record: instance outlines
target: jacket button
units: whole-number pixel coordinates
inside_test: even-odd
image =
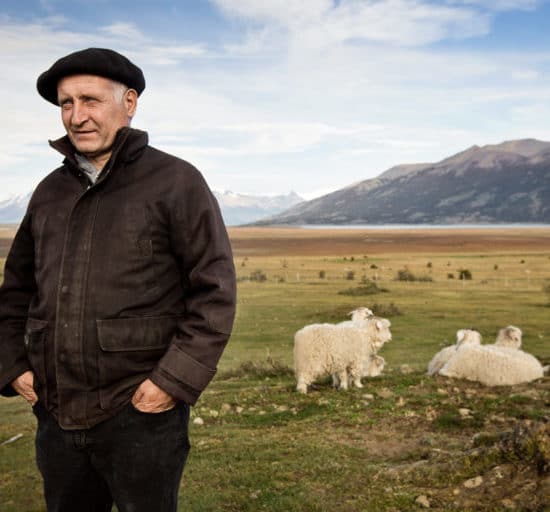
[[[69,287],[67,285],[63,285],[61,289],[61,291],[64,295],[65,294],[69,291]]]

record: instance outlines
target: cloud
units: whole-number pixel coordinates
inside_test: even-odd
[[[337,43],[346,43],[352,41],[360,41],[396,44],[406,46],[420,46],[447,39],[464,39],[485,34],[489,31],[490,17],[482,11],[464,3],[460,5],[443,5],[422,0],[384,0],[376,1],[342,0],[337,3],[327,0],[313,0],[298,2],[291,0],[271,0],[263,2],[257,2],[253,0],[211,0],[226,15],[243,19],[261,26],[264,32],[269,25],[285,29],[291,39],[296,39],[310,48],[322,48]]]
[[[532,10],[541,4],[541,0],[448,0],[447,3],[453,5],[460,5],[475,6],[487,10],[499,11],[516,10]]]

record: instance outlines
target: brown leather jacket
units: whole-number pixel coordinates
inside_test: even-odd
[[[147,377],[175,397],[192,405],[215,374],[216,365],[230,335],[235,311],[235,275],[230,245],[217,203],[198,170],[186,162],[148,146],[147,133],[125,127],[118,132],[111,158],[93,187],[74,161],[74,149],[66,136],[49,144],[66,156],[63,164],[37,185],[6,261],[4,282],[0,290],[0,391],[7,396],[14,393],[9,383],[24,371],[33,369],[39,401],[56,416],[63,429],[88,428],[113,415],[128,402],[138,385]]]

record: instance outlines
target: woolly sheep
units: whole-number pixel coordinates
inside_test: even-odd
[[[367,362],[363,366],[363,371],[361,375],[363,377],[375,377],[381,375],[384,368],[386,362],[383,357],[375,354],[369,356]],[[335,374],[333,374],[333,387],[340,387],[340,382],[338,376]],[[348,382],[348,386],[353,383],[352,382]]]
[[[362,387],[361,378],[364,371],[364,366],[370,356],[376,352],[376,346],[383,344],[391,339],[390,324],[389,320],[371,316],[362,326],[326,324],[316,324],[308,325],[296,332],[294,340],[294,353],[295,373],[297,381],[297,392],[307,393],[307,386],[317,378],[334,374],[338,377],[340,389],[348,389],[348,374],[355,386]]]
[[[428,375],[433,375],[437,373],[457,351],[459,347],[462,347],[472,345],[481,345],[481,336],[479,332],[471,329],[462,329],[457,331],[456,336],[456,344],[444,348],[437,353],[428,364]]]
[[[540,362],[532,355],[515,348],[491,345],[474,346],[470,345],[459,349],[440,370],[439,374],[447,377],[460,378],[472,381],[476,381],[488,386],[511,385],[529,382],[543,377],[543,368]]]
[[[519,349],[522,343],[522,332],[520,328],[510,325],[499,330],[494,346],[497,346],[514,348]]]

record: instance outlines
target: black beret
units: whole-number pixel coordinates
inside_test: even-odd
[[[95,75],[107,78],[123,83],[128,87],[136,90],[139,96],[145,88],[145,80],[142,70],[124,56],[110,49],[94,48],[87,48],[70,54],[57,60],[49,69],[40,75],[37,81],[37,90],[42,97],[53,104],[58,105],[57,94],[58,81],[65,77],[78,74],[86,74]]]

